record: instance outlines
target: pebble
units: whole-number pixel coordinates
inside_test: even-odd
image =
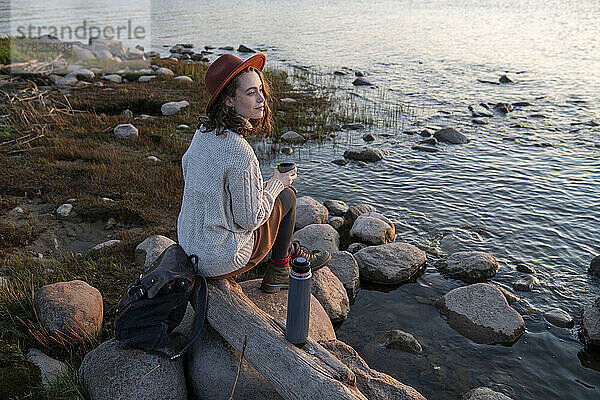
[[[57,208],[56,213],[57,214],[63,217],[67,217],[70,213],[72,211],[73,205],[66,203],[64,204],[63,204]]]
[[[147,156],[146,158],[151,161],[156,162],[160,161],[156,156],[150,155],[151,156]]]

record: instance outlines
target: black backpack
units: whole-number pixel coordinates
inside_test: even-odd
[[[188,256],[180,245],[174,244],[163,251],[150,267],[135,282],[131,283],[121,296],[115,312],[115,336],[118,341],[128,347],[138,348],[149,350],[164,346],[169,343],[169,335],[181,322],[184,316],[188,302],[193,292],[195,284],[200,284],[196,314],[196,322],[192,339],[179,353],[170,359],[176,359],[188,350],[200,334],[206,315],[206,310],[208,295],[206,278],[196,273],[198,257],[194,255]]]

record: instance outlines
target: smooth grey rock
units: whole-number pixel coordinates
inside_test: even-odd
[[[67,75],[67,76],[58,79],[54,82],[56,86],[72,86],[77,84],[78,80],[75,76],[71,75],[72,76]]]
[[[184,100],[183,101],[173,102],[164,103],[161,107],[161,110],[162,114],[166,116],[176,114],[182,109],[189,106],[189,102]]]
[[[94,53],[88,49],[82,48],[78,48],[74,50],[74,52],[75,56],[81,59],[95,59],[96,57]]]
[[[122,78],[120,75],[114,74],[108,74],[110,75],[105,75],[101,78],[103,79],[114,83],[120,83],[122,82]]]
[[[363,147],[353,148],[348,149],[344,153],[344,157],[350,159],[360,161],[376,162],[384,158],[388,153],[384,150],[372,148],[364,146]]]
[[[349,233],[351,240],[357,241],[373,245],[378,245],[395,241],[395,226],[391,221],[382,215],[376,212],[368,212],[357,216],[359,217],[355,220]]]
[[[176,80],[175,81],[187,83],[192,83],[194,82],[192,78],[187,76],[178,76],[172,79]]]
[[[485,387],[480,387],[471,390],[462,396],[461,400],[512,400],[511,398],[501,393],[492,390],[492,389]]]
[[[363,243],[357,242],[349,245],[347,251],[351,253],[352,254],[354,254],[364,248],[368,247],[369,246]]]
[[[306,140],[303,136],[293,131],[287,131],[287,132],[280,136],[281,141],[288,143],[299,144],[304,143]]]
[[[544,313],[544,318],[550,323],[558,327],[567,328],[572,328],[574,325],[574,321],[570,315],[564,311],[560,309],[556,308],[548,311]]]
[[[325,250],[330,252],[339,251],[340,239],[340,235],[333,227],[328,224],[311,224],[297,231],[293,235],[293,240],[298,240],[300,244],[305,246],[312,250]]]
[[[56,214],[62,217],[66,217],[69,215],[73,208],[73,205],[68,203],[65,203],[58,207],[56,211]]]
[[[31,361],[40,368],[43,386],[48,388],[50,384],[62,375],[67,372],[67,366],[62,362],[48,356],[38,349],[34,348],[30,348],[27,354],[27,359]]]
[[[386,338],[385,336],[384,346],[390,349],[394,349],[413,354],[417,355],[422,354],[422,347],[415,337],[409,333],[405,332],[401,330],[391,330],[386,332]]]
[[[112,400],[116,399],[141,400],[153,399],[170,400],[187,400],[186,384],[182,360],[180,359],[173,361],[169,359],[174,353],[164,349],[149,351],[131,348],[126,348],[118,343],[117,339],[110,339],[87,354],[84,358],[79,369],[79,375],[91,398],[95,400]]]
[[[136,138],[139,136],[138,129],[134,126],[131,124],[118,124],[114,129],[114,136],[121,139],[132,138]]]
[[[170,77],[172,77],[174,76],[174,72],[170,69],[165,67],[160,67],[162,68],[159,68],[154,72],[158,75]]]
[[[521,279],[513,283],[513,289],[517,291],[528,292],[532,290],[534,286],[538,281],[536,277],[531,276],[524,279]]]
[[[330,270],[342,283],[348,295],[349,299],[353,299],[358,292],[360,287],[359,270],[358,263],[350,251],[336,251],[331,254],[331,259],[328,265]]]
[[[535,269],[531,266],[527,264],[522,262],[518,262],[516,265],[516,267],[517,271],[525,273],[534,274],[535,274]]]
[[[464,251],[454,253],[449,256],[446,261],[436,263],[437,269],[445,276],[450,278],[459,279],[467,283],[474,283],[484,281],[494,276],[499,268],[498,263],[494,256],[488,253],[480,251]]]
[[[600,345],[600,297],[597,297],[596,300],[585,308],[582,314],[581,331],[584,343],[588,346],[599,347]]]
[[[139,77],[138,80],[139,83],[145,83],[149,82],[157,77],[153,75],[143,75]]]
[[[337,165],[342,166],[343,166],[347,165],[347,161],[344,159],[336,159],[331,162]]]
[[[435,305],[446,318],[451,327],[464,336],[475,342],[484,344],[513,343],[525,331],[525,324],[520,314],[509,305],[504,296],[496,287],[483,283],[478,283],[454,289],[436,301]]]
[[[228,398],[232,390],[241,356],[222,336],[207,323],[201,334],[188,354],[187,371],[188,379],[194,392],[194,398],[201,399],[215,399]],[[275,389],[248,361],[242,363],[236,386],[235,399],[282,399]],[[249,336],[248,341],[252,340]]]
[[[312,287],[311,285],[312,294],[322,305],[332,322],[340,322],[346,319],[350,309],[349,300],[345,287],[335,274],[327,267],[323,267],[313,273],[312,278]]]
[[[99,331],[102,324],[103,314],[103,301],[100,292],[95,288],[80,280],[75,280],[67,282],[60,282],[46,285],[36,290],[33,297],[34,306],[41,325],[52,335],[60,335],[74,342],[81,338],[85,339],[94,338]]]
[[[65,77],[65,78],[69,77],[73,77],[79,80],[87,81],[89,82],[93,82],[95,78],[96,77],[94,72],[88,69],[85,69],[82,68],[78,69],[68,73]]]
[[[144,52],[138,49],[132,48],[128,48],[125,54],[125,57],[127,60],[144,59]]]
[[[347,211],[349,207],[348,206],[345,202],[338,200],[326,200],[322,203],[328,210],[330,215],[337,216],[343,216],[346,211]]]
[[[443,142],[451,144],[465,144],[470,141],[465,135],[459,132],[453,128],[445,128],[439,130],[434,133],[434,137],[440,142]]]
[[[156,162],[160,161],[156,156],[150,155],[145,158],[151,161]]]
[[[594,275],[599,276],[600,276],[600,255],[598,255],[591,260],[589,270],[588,268],[588,272]]]
[[[354,254],[359,266],[360,278],[371,282],[390,285],[399,284],[411,278],[426,262],[426,254],[421,250],[414,246],[407,243],[399,242],[395,242],[374,246],[370,246],[363,249]]]
[[[354,224],[359,215],[369,212],[376,212],[376,208],[374,206],[367,204],[359,204],[361,205],[350,206],[344,215],[345,222],[351,226]]]
[[[256,306],[270,315],[277,320],[281,320],[285,323],[287,311],[287,307],[288,291],[284,290],[271,294],[266,293],[259,288],[263,279],[255,279],[246,281],[239,283],[245,295],[254,302]],[[313,295],[311,295],[310,316],[310,321],[308,334],[314,341],[335,339],[336,337],[330,318],[321,304]]]
[[[340,231],[339,230],[344,223],[344,221],[343,217],[339,217],[335,216],[329,218],[328,223],[330,225],[336,229],[336,231]]]
[[[295,229],[298,230],[303,228],[311,224],[323,224],[327,223],[329,217],[327,208],[322,204],[310,196],[302,196],[297,199],[296,204],[296,214]]]
[[[113,239],[111,240],[109,240],[96,245],[91,248],[92,251],[97,251],[101,249],[106,247],[110,247],[117,244],[121,242],[121,240]]]
[[[137,263],[142,264],[146,268],[150,266],[160,255],[164,250],[176,242],[167,237],[160,235],[154,235],[147,238],[135,247],[135,259]]]
[[[411,387],[400,382],[394,378],[388,375],[370,368],[358,353],[352,347],[341,341],[337,340],[319,341],[323,347],[349,368],[355,374],[356,380],[356,384],[360,392],[369,400],[427,400],[418,391]]]

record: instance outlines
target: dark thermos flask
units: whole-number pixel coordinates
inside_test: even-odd
[[[298,257],[293,260],[290,273],[287,310],[286,323],[286,337],[288,341],[296,345],[301,345],[305,343],[308,335],[311,292],[311,279],[312,275],[309,263],[307,259],[303,257]]]

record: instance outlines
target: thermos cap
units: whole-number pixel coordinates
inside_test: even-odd
[[[297,273],[306,273],[310,271],[310,265],[308,260],[304,257],[297,257],[293,260],[292,265],[292,270]]]

